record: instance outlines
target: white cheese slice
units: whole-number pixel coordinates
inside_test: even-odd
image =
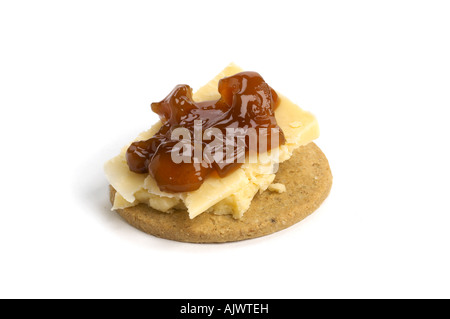
[[[239,169],[223,178],[207,178],[198,190],[188,193],[185,202],[185,204],[188,209],[190,218],[194,218],[222,200],[231,195],[248,186],[250,182],[246,176],[244,170]]]
[[[125,158],[122,154],[115,157],[106,163],[104,167],[105,172],[109,182],[123,198],[130,203],[134,203],[136,199],[134,194],[143,188],[144,182],[147,176],[142,174],[137,174],[130,171]]]

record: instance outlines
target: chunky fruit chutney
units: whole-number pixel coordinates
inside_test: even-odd
[[[156,181],[160,189],[167,192],[185,192],[197,190],[208,176],[213,175],[224,177],[234,171],[241,166],[246,155],[249,151],[264,152],[285,143],[285,138],[275,119],[274,111],[279,103],[278,95],[263,79],[257,72],[242,72],[220,80],[218,87],[221,98],[215,101],[194,102],[192,98],[192,89],[187,85],[178,85],[165,99],[158,103],[151,103],[152,110],[160,116],[162,127],[150,140],[134,142],[127,150],[126,159],[131,171],[141,174],[149,173]],[[187,140],[183,133],[183,147],[180,146],[179,128],[183,128],[193,138]],[[173,161],[173,152],[180,155],[183,160]],[[256,134],[256,143],[251,143],[250,131]],[[229,137],[232,130],[235,135],[233,139]],[[224,151],[218,152],[218,145]],[[266,147],[261,147],[263,141]]]

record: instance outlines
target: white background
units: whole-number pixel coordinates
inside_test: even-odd
[[[3,1],[0,5],[0,122],[1,144],[0,297],[50,297],[220,298],[372,298],[450,297],[450,172],[449,131],[450,101],[450,3],[446,1],[226,1]],[[318,117],[322,136],[316,141],[328,157],[335,180],[330,196],[316,213],[291,228],[263,238],[236,243],[215,245],[187,244],[158,239],[135,230],[109,209],[107,182],[102,167],[104,162],[117,154],[122,146],[157,120],[148,105],[165,97],[176,84],[187,83],[197,89],[232,61],[262,74],[269,84]]]

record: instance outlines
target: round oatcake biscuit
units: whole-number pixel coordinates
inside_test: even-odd
[[[204,213],[191,220],[186,211],[177,211],[173,213],[162,213],[144,204],[116,211],[130,224],[149,234],[159,237],[177,241],[199,243],[212,243],[238,241],[267,235],[286,228],[300,221],[315,211],[329,194],[332,183],[332,176],[327,159],[318,146],[312,142],[307,145],[299,148],[288,161],[281,163],[274,182],[284,184],[287,192],[281,193],[266,191],[255,196],[249,209],[241,219],[235,219],[229,215],[217,215],[209,213]],[[110,197],[113,202],[116,191],[111,187]]]

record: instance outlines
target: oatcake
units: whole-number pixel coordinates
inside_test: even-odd
[[[274,182],[284,184],[287,192],[281,193],[266,191],[255,196],[249,209],[241,219],[235,219],[229,215],[217,215],[209,213],[204,213],[190,220],[188,213],[181,210],[170,213],[162,213],[144,204],[123,209],[116,210],[126,221],[135,227],[149,234],[162,238],[184,242],[203,243],[212,243],[238,241],[267,235],[286,228],[300,221],[312,213],[318,208],[328,195],[332,184],[332,176],[327,159],[317,145],[311,142],[307,145],[301,147],[294,151],[293,155],[288,161],[281,163]],[[113,203],[115,191],[111,186],[110,198]]]

